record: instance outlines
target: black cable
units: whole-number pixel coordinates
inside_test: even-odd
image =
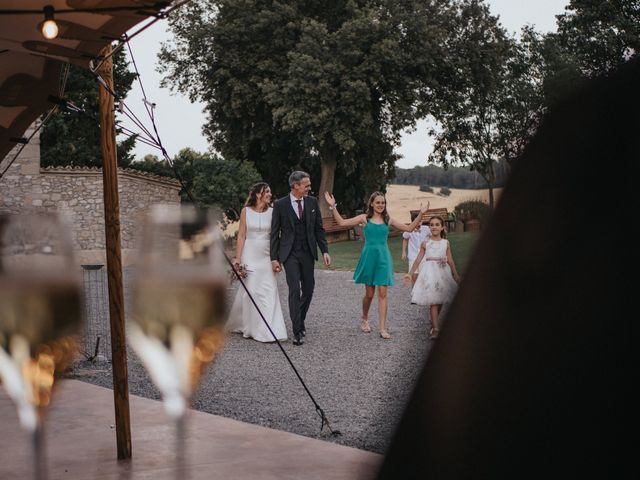
[[[332,429],[328,420],[323,410],[317,402],[299,373],[286,351],[277,337],[245,284],[241,275],[234,267],[233,263],[227,254],[223,250],[223,254],[227,262],[230,266],[237,279],[241,284],[262,320],[265,325],[268,329],[281,351],[287,360],[308,395],[314,404],[316,411],[321,418],[321,431],[323,430],[325,425],[326,425],[332,435],[341,435],[341,432]]]
[[[12,139],[17,143],[21,143],[21,146],[7,165],[0,174],[0,180],[11,166],[36,133],[40,130],[58,108],[57,104],[48,112],[46,116],[43,120],[34,130],[31,135],[27,138],[17,139]]]
[[[145,25],[128,36],[126,33],[119,39],[113,39],[118,41],[117,45],[113,47],[111,53],[108,55],[100,58],[100,63],[96,66],[91,68],[92,70],[96,70],[101,66],[103,62],[109,58],[119,50],[132,39],[153,25],[160,20],[166,19],[172,11],[183,6],[191,0],[182,0],[169,8],[159,11],[154,14],[155,18]],[[170,2],[161,2],[165,4]]]
[[[28,138],[16,139],[16,143],[21,143],[22,145],[7,165],[5,169],[0,173],[0,179],[1,179],[36,133],[40,130],[58,109],[58,105],[54,105],[54,107],[50,109],[42,121]],[[63,68],[60,75],[59,89],[58,92],[60,97],[62,97],[66,88],[66,84],[69,72],[69,64],[67,63]]]

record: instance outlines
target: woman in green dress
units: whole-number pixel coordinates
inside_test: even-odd
[[[364,245],[353,277],[354,283],[365,284],[365,293],[362,303],[362,315],[360,327],[363,332],[367,333],[372,332],[368,320],[369,309],[375,294],[376,286],[378,291],[379,329],[380,337],[384,339],[392,338],[385,328],[388,307],[387,292],[388,286],[394,285],[393,266],[388,244],[389,227],[392,226],[400,230],[410,232],[418,227],[428,207],[421,208],[420,213],[411,224],[405,224],[389,217],[386,207],[386,200],[384,194],[376,191],[370,196],[366,213],[345,220],[336,209],[337,204],[332,194],[325,192],[325,198],[337,224],[341,226],[353,226],[364,223]]]

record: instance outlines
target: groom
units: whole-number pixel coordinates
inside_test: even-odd
[[[279,273],[284,265],[289,293],[288,302],[294,337],[293,345],[303,345],[305,335],[305,319],[312,297],[315,283],[314,276],[314,263],[317,258],[317,247],[322,252],[325,265],[329,266],[331,262],[317,198],[307,196],[312,188],[309,174],[302,171],[295,171],[289,176],[290,194],[276,201],[273,206],[270,240],[270,254],[274,273]]]

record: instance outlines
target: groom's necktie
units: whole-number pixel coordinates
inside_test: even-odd
[[[299,199],[295,200],[297,204],[298,214],[299,219],[302,219],[303,215],[302,199]]]

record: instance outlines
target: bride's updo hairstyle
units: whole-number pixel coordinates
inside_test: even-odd
[[[245,206],[254,207],[257,205],[257,195],[263,193],[270,186],[265,182],[258,182],[250,187],[249,194],[245,202]]]

